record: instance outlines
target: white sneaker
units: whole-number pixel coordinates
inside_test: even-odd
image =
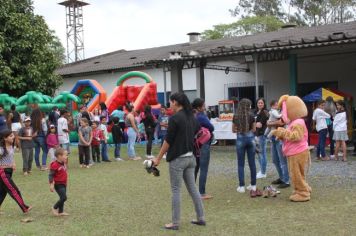
[[[125,161],[121,158],[115,158],[116,161]]]
[[[330,155],[330,159],[335,159],[335,155]]]
[[[265,174],[260,173],[262,172],[258,172],[256,176],[257,180],[258,179],[266,178],[268,176]]]
[[[152,155],[146,155],[146,158],[149,159],[153,159],[155,157]]]
[[[237,188],[237,192],[241,193],[245,193],[245,187],[244,186],[240,186]]]
[[[249,185],[245,188],[250,191],[252,188],[252,187],[253,186]]]

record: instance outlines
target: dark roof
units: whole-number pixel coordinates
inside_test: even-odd
[[[214,40],[201,41],[196,43],[187,43],[128,51],[122,50],[112,52],[65,65],[58,69],[56,72],[63,76],[92,73],[104,71],[121,70],[128,70],[143,67],[150,63],[159,63],[163,61],[184,60],[188,60],[200,58],[216,57],[267,51],[296,49],[310,47],[317,47],[340,44],[356,43],[356,21],[346,23],[326,25],[314,27],[302,27],[281,29],[277,31],[237,37]],[[170,52],[180,52],[183,54],[182,58],[169,59]],[[188,55],[192,51],[198,52],[200,55]]]

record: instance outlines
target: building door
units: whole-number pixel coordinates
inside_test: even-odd
[[[256,96],[256,87],[254,86],[248,86],[244,87],[232,87],[228,88],[228,99],[230,100],[234,98],[236,98],[239,100],[246,98],[250,99],[252,102],[252,107],[255,108],[255,103],[257,99]],[[264,87],[265,86],[261,85],[259,87],[259,96],[262,97],[264,96]]]

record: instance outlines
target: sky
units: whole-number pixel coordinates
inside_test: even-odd
[[[203,32],[204,30],[212,28],[213,25],[224,23],[230,23],[237,20],[229,14],[229,9],[233,9],[237,4],[237,0],[84,0],[91,5],[83,7],[84,35],[85,57],[86,58],[122,49],[129,50],[148,48],[174,44],[188,42],[189,38],[186,33],[193,32]],[[65,7],[57,4],[65,0],[33,0],[35,13],[43,16],[51,30],[54,30],[61,41],[63,46],[66,47],[66,30]]]

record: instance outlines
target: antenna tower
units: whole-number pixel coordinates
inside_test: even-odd
[[[90,4],[88,3],[77,0],[68,0],[57,4],[65,6],[66,10],[66,27],[67,49],[67,63],[75,62],[84,59],[84,44],[83,21],[83,11],[82,7]]]

